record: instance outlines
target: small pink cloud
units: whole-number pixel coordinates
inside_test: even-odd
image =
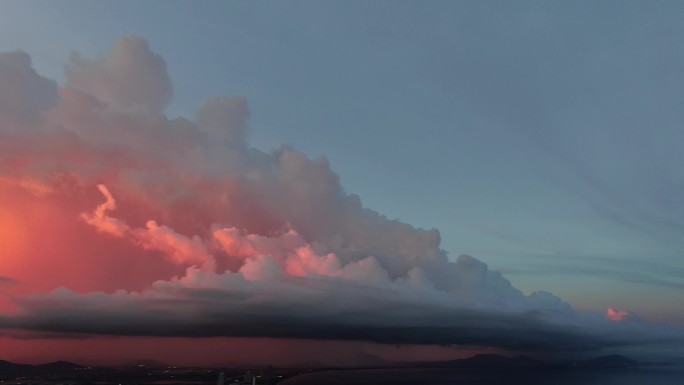
[[[97,187],[102,194],[106,199],[106,201],[98,206],[92,213],[82,213],[81,218],[91,225],[95,227],[98,231],[118,237],[123,237],[130,229],[128,225],[119,219],[108,216],[107,213],[116,209],[116,201],[106,186],[100,183]]]
[[[609,307],[606,312],[605,317],[610,320],[613,321],[619,322],[623,321],[627,319],[631,316],[631,313],[627,311],[623,310],[618,310],[611,307]]]

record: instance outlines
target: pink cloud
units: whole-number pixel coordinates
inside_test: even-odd
[[[619,322],[629,319],[631,317],[631,313],[627,311],[623,310],[617,310],[611,307],[608,307],[604,316],[608,319],[612,321]]]
[[[157,224],[155,220],[149,220],[146,225],[147,230],[136,230],[133,235],[142,245],[145,249],[158,250],[163,252],[168,255],[175,263],[184,264],[197,264],[201,265],[208,264],[207,268],[213,270],[214,266],[213,258],[209,253],[205,244],[198,236],[189,237],[178,233],[170,227]]]
[[[116,209],[116,201],[105,185],[99,184],[98,189],[105,197],[106,201],[98,206],[92,213],[82,213],[81,218],[94,227],[100,232],[118,237],[122,237],[130,231],[129,226],[119,219],[113,218],[107,215],[107,213]]]

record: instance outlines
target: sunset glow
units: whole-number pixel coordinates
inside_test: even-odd
[[[0,253],[3,267],[12,263],[14,259],[21,255],[25,248],[27,240],[27,233],[24,225],[17,214],[9,207],[2,207],[0,213]]]

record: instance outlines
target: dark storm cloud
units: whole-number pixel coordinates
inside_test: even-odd
[[[21,316],[0,320],[4,328],[41,332],[63,333],[67,336],[81,337],[85,335],[206,337],[219,336],[292,338],[330,340],[360,340],[388,344],[425,344],[491,346],[524,351],[577,351],[659,344],[682,340],[683,334],[674,329],[652,327],[635,319],[619,322],[610,321],[597,314],[578,314],[568,308],[562,311],[556,306],[525,310],[507,308],[506,303],[499,306],[457,305],[427,297],[416,297],[392,290],[353,287],[345,283],[325,280],[312,287],[311,282],[265,282],[257,285],[241,283],[238,279],[231,289],[162,288],[143,294],[116,294],[111,297],[101,294],[81,295],[62,289],[47,296],[30,297],[23,301],[24,310]]]

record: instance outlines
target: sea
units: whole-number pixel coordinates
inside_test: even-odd
[[[283,381],[278,385],[516,385],[520,384],[531,385],[684,385],[684,366],[645,366],[624,368],[596,369],[499,369],[495,368],[485,369],[372,369],[334,370],[302,374]]]

